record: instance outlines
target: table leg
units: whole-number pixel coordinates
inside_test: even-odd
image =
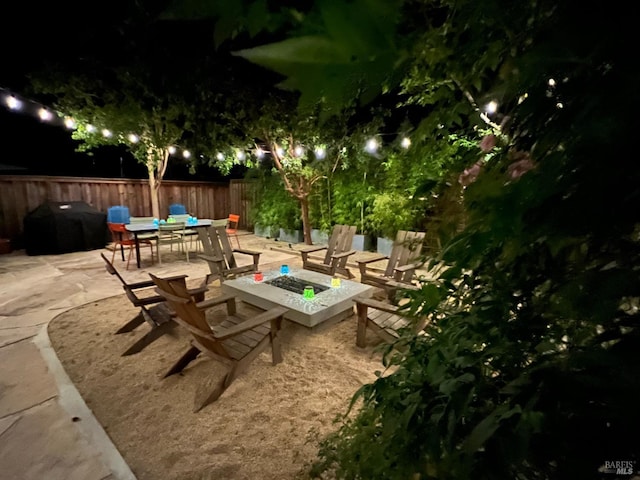
[[[134,232],[135,246],[136,252],[136,256],[137,268],[140,268],[140,250],[138,237],[138,233],[136,232]]]

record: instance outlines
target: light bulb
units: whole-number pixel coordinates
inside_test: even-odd
[[[365,148],[366,151],[370,153],[375,153],[377,150],[379,146],[378,141],[374,138],[372,138],[367,141]]]
[[[44,121],[48,121],[52,119],[53,116],[51,112],[44,108],[40,108],[38,112],[38,115],[40,119]]]

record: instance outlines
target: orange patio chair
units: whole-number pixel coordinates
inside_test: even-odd
[[[126,225],[122,223],[108,223],[108,227],[111,233],[113,245],[113,253],[111,261],[113,263],[116,252],[119,248],[128,247],[129,251],[126,267],[128,269],[132,254],[135,250],[135,241],[130,232],[126,229]],[[149,246],[151,250],[152,264],[154,259],[153,254],[153,244],[151,240],[147,239],[142,239],[138,239],[140,246]]]
[[[239,223],[240,216],[236,214],[229,214],[228,219],[226,230],[227,235],[231,236],[235,236],[237,244],[238,244],[238,248],[241,248],[239,241],[238,235],[237,234],[237,230]]]

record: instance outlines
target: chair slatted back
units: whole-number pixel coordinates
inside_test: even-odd
[[[356,232],[356,226],[342,225],[334,225],[331,236],[329,239],[328,245],[324,261],[325,264],[330,264],[333,255],[343,253],[351,250],[353,238]],[[338,263],[338,267],[342,268],[346,267],[347,257],[341,258]]]
[[[233,249],[230,243],[226,227],[220,226],[210,226],[209,231],[214,247],[217,242],[219,252],[221,252],[229,269],[233,269],[238,267],[237,263],[235,259]]]
[[[403,266],[411,263],[417,260],[421,254],[423,243],[425,236],[425,232],[403,231],[398,231],[385,271],[384,275],[388,277],[393,277],[395,268],[399,266]]]
[[[198,230],[199,238],[202,244],[205,255],[224,259],[228,269],[227,257],[221,246],[220,237],[221,230],[226,238],[225,226],[211,226],[200,228]]]
[[[178,320],[191,327],[189,331],[202,346],[208,350],[224,358],[232,359],[232,356],[227,352],[222,343],[211,338],[213,333],[211,327],[207,321],[205,311],[198,308],[193,298],[189,293],[184,280],[169,280],[158,277],[150,273],[149,275],[158,288],[156,290],[158,294],[165,298],[166,301],[177,314]]]
[[[132,224],[153,224],[154,217],[148,216],[131,216],[129,220],[130,220],[129,223]]]

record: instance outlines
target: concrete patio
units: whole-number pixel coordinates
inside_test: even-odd
[[[80,305],[123,293],[121,284],[107,273],[100,255],[105,249],[59,255],[27,256],[22,250],[0,256],[0,404],[0,477],[7,480],[50,480],[135,479],[133,473],[83,400],[65,372],[49,342],[47,324],[58,315]],[[202,279],[209,270],[206,262],[197,259],[190,262],[179,260],[151,265],[147,260],[138,271],[133,264],[125,271],[125,263],[116,256],[115,265],[127,281],[148,280],[148,271],[159,276],[186,274],[192,279]],[[260,266],[277,265],[286,262],[294,265],[300,260],[295,250],[284,244],[246,234],[241,237],[242,247],[262,251]]]

